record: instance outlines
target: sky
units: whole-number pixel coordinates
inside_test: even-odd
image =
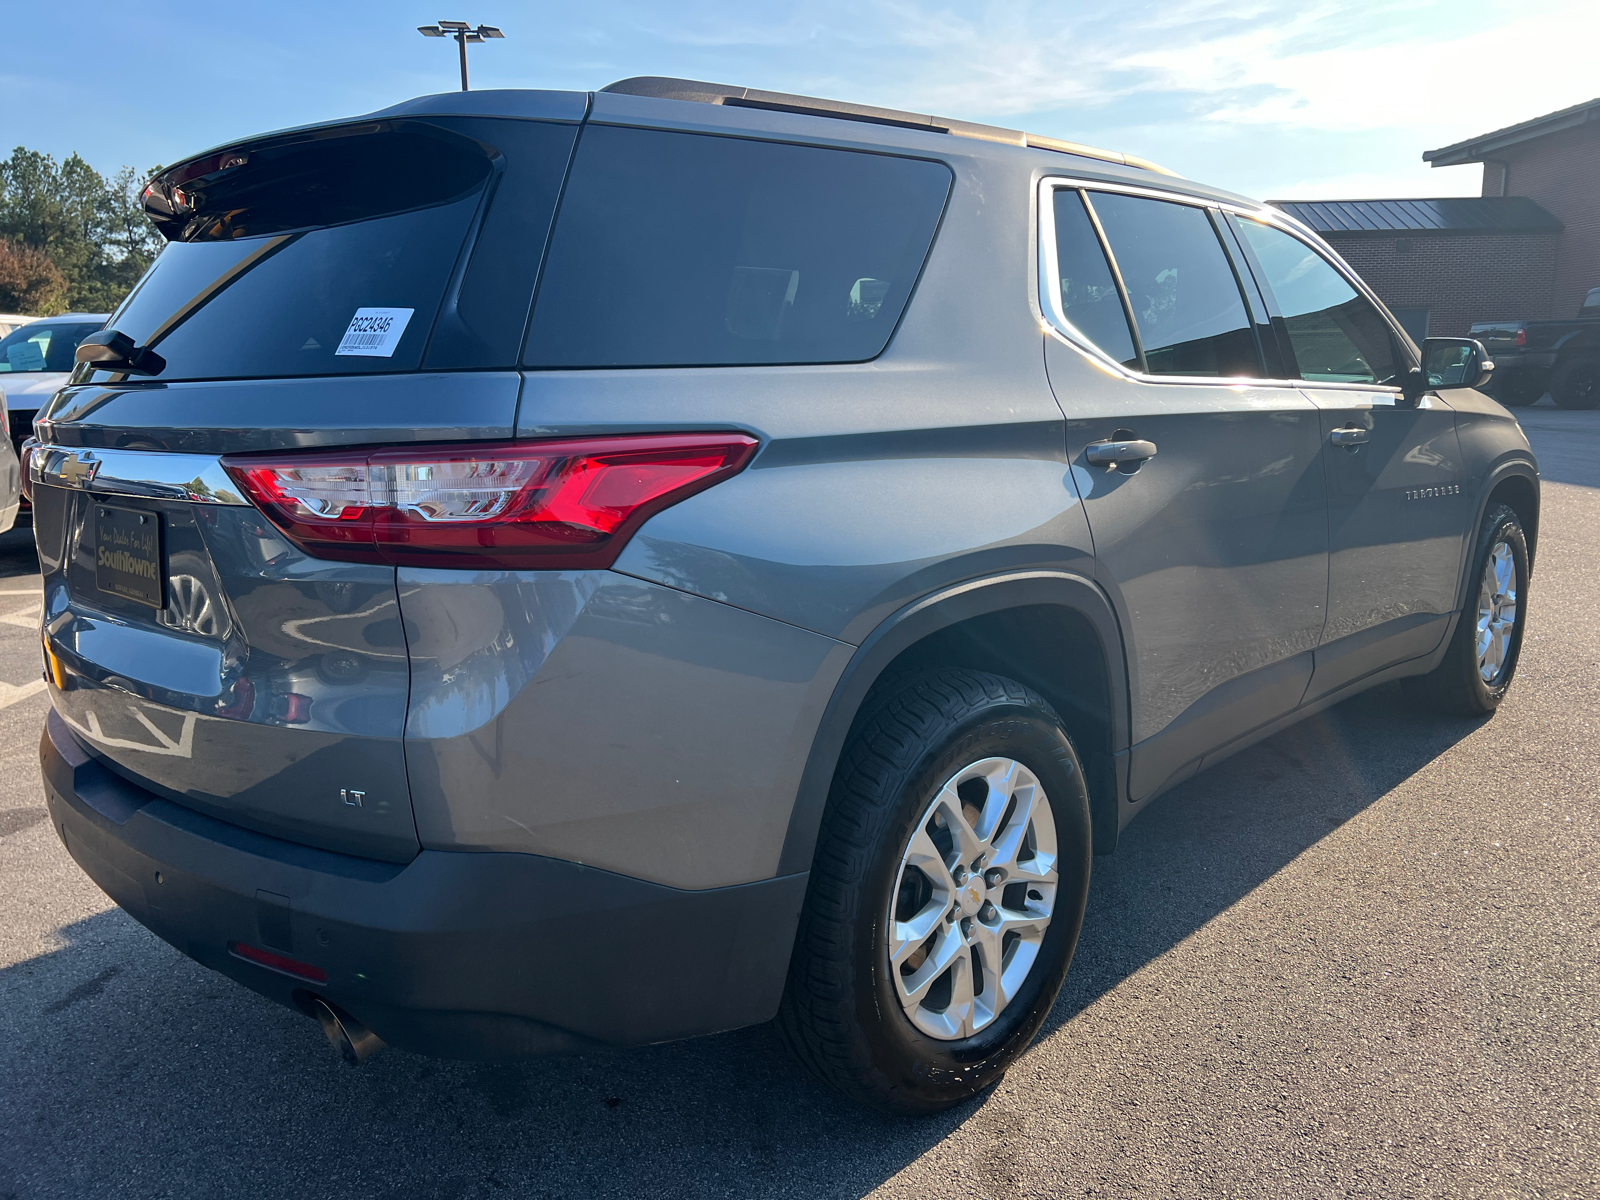
[[[1587,0],[1204,0],[956,4],[925,0],[690,0],[561,4],[504,0],[354,2],[289,0],[258,6],[212,6],[178,18],[101,0],[55,0],[47,29],[14,46],[0,69],[0,154],[19,144],[60,157],[77,152],[102,171],[170,163],[204,148],[265,130],[368,112],[408,97],[459,87],[455,43],[420,37],[415,27],[443,18],[498,25],[507,38],[471,48],[473,87],[591,90],[634,74],[672,75],[860,102],[1006,126],[1135,153],[1189,177],[1264,199],[1473,195],[1480,191],[1481,167],[1428,168],[1421,152],[1600,96],[1600,3]]]

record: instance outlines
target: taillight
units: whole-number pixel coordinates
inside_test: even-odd
[[[19,461],[21,476],[21,492],[24,499],[32,504],[32,482],[30,472],[30,461],[33,453],[38,444],[37,440],[31,436],[22,443]]]
[[[743,433],[640,435],[518,443],[401,447],[362,452],[327,452],[224,459],[224,465],[252,499],[290,539],[314,557],[420,566],[495,566],[512,569],[609,567],[636,528],[657,512],[742,470],[759,444]]]
[[[1516,333],[1515,340],[1515,345],[1522,347],[1526,346],[1527,342],[1527,333],[1525,328],[1519,328]]]

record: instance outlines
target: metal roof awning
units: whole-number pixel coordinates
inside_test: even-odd
[[[1268,202],[1326,237],[1390,235],[1501,234],[1560,231],[1563,223],[1528,197],[1452,197],[1432,199],[1286,201]]]
[[[1522,122],[1438,149],[1425,151],[1421,158],[1436,167],[1484,161],[1489,156],[1510,146],[1595,121],[1600,120],[1600,97],[1593,100]]]

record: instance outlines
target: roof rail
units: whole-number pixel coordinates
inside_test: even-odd
[[[1176,173],[1142,158],[1068,141],[992,126],[820,98],[668,77],[644,76],[620,80],[602,88],[601,92],[786,112],[907,128],[1076,155],[1170,175]]]

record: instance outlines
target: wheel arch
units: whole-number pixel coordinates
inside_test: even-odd
[[[800,783],[780,859],[779,874],[809,870],[839,757],[869,696],[878,684],[925,666],[961,666],[1005,675],[1036,690],[1056,708],[1082,755],[1090,789],[1096,853],[1108,853],[1116,844],[1125,784],[1130,712],[1125,658],[1120,630],[1111,604],[1099,587],[1084,577],[1067,572],[1026,571],[964,583],[906,606],[880,624],[859,646],[836,685],[813,742]]]
[[[1533,565],[1537,548],[1540,501],[1540,490],[1537,476],[1530,473],[1526,463],[1513,462],[1504,465],[1492,478],[1473,530],[1475,536],[1489,508],[1496,503],[1504,503],[1513,509],[1522,525],[1527,544],[1530,572]]]

